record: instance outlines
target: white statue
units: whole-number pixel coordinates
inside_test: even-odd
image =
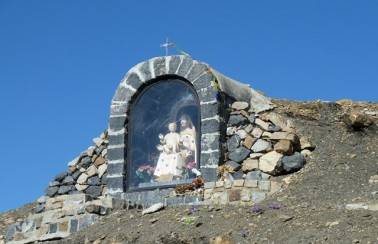
[[[192,163],[194,167],[195,166],[197,157],[196,153],[197,149],[196,142],[196,131],[189,117],[187,116],[182,116],[180,119],[180,140],[182,144],[182,151],[181,149],[183,159],[185,163]]]
[[[168,181],[173,179],[173,177],[180,177],[182,173],[183,161],[182,157],[180,153],[180,135],[176,131],[177,127],[175,123],[170,123],[168,126],[169,132],[164,136],[161,134],[159,134],[160,143],[162,143],[156,147],[161,152],[159,156],[157,164],[155,169],[154,174],[158,181]]]

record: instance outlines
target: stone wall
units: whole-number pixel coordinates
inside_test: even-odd
[[[65,171],[55,176],[54,178],[49,184],[45,192],[48,197],[53,197],[61,195],[83,193],[90,195],[93,199],[106,194],[107,192],[106,182],[107,178],[107,145],[108,147],[107,130],[98,137],[93,139],[94,145],[91,146],[77,157],[68,163],[68,169]],[[42,207],[40,205],[41,210],[42,212]]]

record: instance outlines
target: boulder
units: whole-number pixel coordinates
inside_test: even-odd
[[[53,187],[48,187],[45,191],[46,195],[50,197],[51,197],[55,196],[59,189],[59,187],[57,186],[51,186]]]
[[[259,161],[259,166],[260,170],[271,175],[276,175],[280,173],[282,169],[282,165],[281,160],[283,156],[283,155],[277,152],[273,151],[262,156]]]
[[[369,115],[356,111],[352,111],[348,114],[344,114],[342,120],[343,118],[343,121],[347,126],[356,131],[362,130],[362,129],[367,127],[373,124],[373,121]]]
[[[226,135],[229,136],[230,136],[236,133],[237,128],[235,127],[227,127],[226,131]]]
[[[88,179],[87,181],[88,185],[100,185],[100,180],[98,176],[94,176],[89,178]]]
[[[90,177],[96,174],[97,174],[97,170],[96,166],[92,165],[89,167],[88,168],[86,171],[86,174]]]
[[[262,136],[263,132],[263,130],[257,127],[255,127],[252,131],[251,133],[253,137],[258,138],[260,138]]]
[[[293,152],[293,147],[291,141],[287,140],[279,140],[274,146],[274,150],[279,153],[286,155],[291,155]]]
[[[79,156],[75,158],[67,164],[67,166],[72,167],[72,166],[76,166],[77,164],[80,160],[80,156]]]
[[[256,118],[255,120],[255,124],[262,128],[262,129],[266,131],[269,130],[270,123],[264,121],[259,118]]]
[[[76,184],[75,187],[78,191],[83,191],[88,188],[88,185],[86,185]]]
[[[65,194],[70,193],[68,192],[72,191],[76,189],[73,185],[63,185],[59,187],[58,194],[62,195]]]
[[[235,162],[230,160],[231,161],[227,161],[225,164],[230,170],[235,172],[239,170],[241,167],[241,165]]]
[[[92,146],[91,146],[86,150],[88,151],[86,151],[88,156],[91,157],[92,157],[95,151],[96,147]]]
[[[258,139],[253,145],[251,149],[252,151],[256,153],[263,152],[267,152],[272,150],[272,146],[270,142],[267,141],[262,139]]]
[[[247,133],[245,130],[241,129],[242,130],[237,130],[236,134],[242,139],[245,139],[248,134]]]
[[[303,167],[305,162],[305,158],[301,153],[297,152],[295,154],[290,156],[286,156],[282,157],[282,165],[285,172],[289,173],[297,171]]]
[[[99,156],[99,158],[98,156],[94,162],[94,164],[97,168],[98,167],[103,164],[105,163],[105,159],[101,156]]]
[[[239,101],[235,102],[231,105],[232,109],[239,110],[243,110],[248,109],[249,105],[247,102],[244,102]]]
[[[259,161],[255,159],[251,159],[249,158],[245,160],[244,160],[242,164],[242,171],[246,172],[254,170],[259,168]]]
[[[74,180],[72,176],[70,175],[69,175],[65,177],[62,183],[65,185],[70,185],[74,184],[75,181]]]
[[[89,186],[85,191],[85,193],[89,195],[94,198],[98,198],[97,197],[101,196],[102,191],[102,187],[100,186]]]
[[[249,156],[250,152],[251,151],[243,146],[236,148],[235,150],[229,153],[228,158],[233,161],[239,163],[243,161],[243,160]]]
[[[263,133],[263,137],[266,137],[272,140],[289,140],[293,142],[293,143],[297,143],[299,142],[298,137],[296,134],[289,132],[275,132],[273,133]]]
[[[247,118],[243,117],[245,116],[239,115],[231,115],[229,119],[228,124],[230,126],[237,126],[245,124],[248,122]]]
[[[86,169],[87,168],[91,165],[92,162],[91,157],[87,156],[86,156],[82,158],[79,165],[84,168]]]
[[[236,134],[234,135],[227,140],[227,148],[229,152],[232,152],[233,151],[240,146],[241,137],[240,139],[239,135]]]
[[[262,117],[263,119],[272,122],[273,124],[282,128],[284,128],[288,127],[288,121],[285,119],[280,115],[274,112],[269,112],[271,113],[263,114]]]
[[[63,172],[55,176],[54,180],[60,182],[68,175],[68,172]]]
[[[107,169],[107,164],[103,164],[99,166],[97,172],[98,170],[98,176],[101,178],[103,176]]]
[[[248,134],[242,143],[242,145],[246,147],[247,149],[251,149],[252,145],[256,142],[257,138],[255,138],[249,135]]]
[[[262,179],[261,175],[261,171],[257,170],[258,171],[252,171],[247,173],[245,179],[248,180],[260,180]]]
[[[82,185],[85,184],[86,184],[86,182],[89,176],[85,173],[82,173],[77,180],[77,183]]]

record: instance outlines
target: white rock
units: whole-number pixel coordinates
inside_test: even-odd
[[[246,102],[236,101],[238,102],[234,102],[231,107],[236,110],[244,110],[248,108],[249,106],[250,105]]]
[[[260,128],[257,127],[253,129],[251,133],[253,137],[258,138],[260,138],[262,136],[263,132]]]
[[[86,171],[86,173],[88,176],[89,177],[93,176],[97,174],[97,167],[96,169],[95,165],[92,165],[88,167]]]
[[[293,142],[296,142],[298,138],[296,135],[296,134],[289,132],[276,132],[272,133],[263,133],[263,137],[266,137],[273,140],[289,140]]]
[[[79,191],[83,191],[88,188],[88,185],[76,184],[75,183],[75,188]]]
[[[301,154],[306,157],[309,157],[312,153],[310,150],[306,149],[305,149],[301,151]]]
[[[235,133],[242,139],[245,139],[247,135],[247,132],[246,131],[242,129],[243,130],[239,130]]]
[[[101,178],[106,171],[107,169],[107,164],[103,164],[99,166],[98,169],[97,168],[99,178]]]
[[[255,169],[258,169],[259,167],[259,161],[255,159],[247,159],[243,161],[242,166],[242,171],[251,171]]]
[[[264,121],[258,118],[255,119],[255,124],[261,127],[262,129],[266,130],[270,129],[269,128],[270,123]]]
[[[164,208],[164,204],[162,203],[158,203],[154,204],[148,208],[142,211],[142,215],[153,213],[158,211]]]
[[[80,157],[77,157],[75,158],[67,164],[67,166],[72,167],[72,166],[76,166],[79,161]]]
[[[234,127],[229,127],[226,129],[226,133],[229,137],[230,136],[234,134],[235,134],[237,129]]]
[[[355,203],[351,204],[346,204],[346,209],[351,210],[362,209],[366,209],[366,210],[368,209],[368,205],[365,203]]]
[[[288,127],[288,123],[287,120],[280,115],[276,113],[272,112],[269,113],[264,115],[264,118],[272,122],[273,124],[282,128],[284,128]]]
[[[96,148],[97,147],[91,146],[89,148],[88,146],[87,152],[88,156],[92,157]]]
[[[244,129],[247,133],[250,133],[252,131],[253,127],[253,125],[252,124],[248,124]]]
[[[101,146],[102,142],[103,144],[103,139],[102,139],[98,137],[97,137],[93,139],[93,141],[97,147]]]
[[[82,173],[78,178],[76,182],[79,184],[85,184],[88,178],[88,175],[86,173]]]
[[[264,152],[272,150],[272,146],[271,143],[262,139],[258,139],[254,144],[251,149],[253,152],[257,153]]]
[[[48,197],[44,196],[42,196],[38,198],[37,201],[39,203],[45,203],[47,199],[46,198]]]
[[[259,160],[259,166],[260,170],[266,173],[272,174],[273,173],[281,166],[280,163],[280,161],[283,156],[283,155],[274,151],[272,151],[262,156]]]
[[[105,148],[101,153],[102,157],[104,157],[104,159],[107,154],[107,148]]]

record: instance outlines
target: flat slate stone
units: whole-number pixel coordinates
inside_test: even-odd
[[[75,181],[71,175],[69,175],[65,177],[62,183],[66,185],[70,185],[74,184]]]
[[[262,178],[261,173],[262,172],[258,170],[256,171],[252,171],[247,173],[245,179],[248,180],[261,180]]]
[[[242,146],[237,148],[228,155],[229,159],[235,162],[239,163],[243,161],[243,160],[249,156],[250,152],[250,150]]]
[[[98,176],[94,176],[89,178],[88,179],[87,181],[88,185],[92,185],[92,186],[96,185],[100,185],[100,180]]]
[[[242,125],[248,122],[248,119],[241,115],[231,115],[229,119],[228,124],[230,126],[237,126]]]
[[[100,186],[90,186],[85,190],[85,194],[86,193],[92,197],[96,198],[97,197],[101,196],[102,192],[102,187]]]
[[[63,185],[59,187],[58,194],[66,194],[71,191],[75,189],[76,188],[72,185]]]
[[[235,162],[230,160],[231,161],[228,161],[224,164],[229,167],[234,171],[236,171],[240,169],[241,167],[241,165]]]
[[[59,188],[58,186],[54,186],[52,187],[48,187],[45,191],[46,195],[50,197],[52,197],[58,192]]]
[[[68,172],[63,172],[55,176],[54,180],[60,182],[68,175]]]
[[[230,138],[227,141],[227,147],[229,152],[232,152],[233,151],[240,146],[240,144],[241,138],[236,134],[234,135]]]

